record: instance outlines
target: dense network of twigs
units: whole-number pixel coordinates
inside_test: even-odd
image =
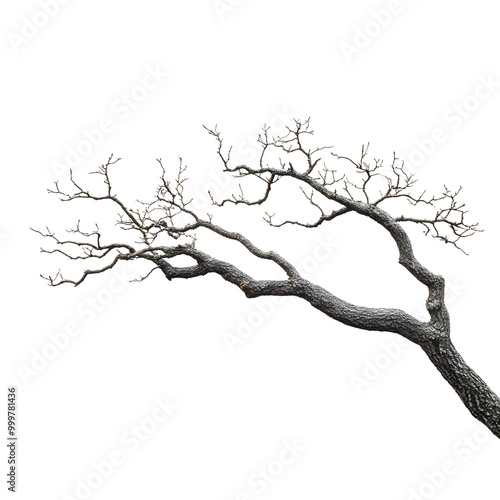
[[[259,164],[256,169],[246,165],[230,166],[231,147],[224,156],[221,134],[216,130],[206,130],[218,140],[218,153],[224,166],[224,170],[238,177],[252,176],[261,180],[266,184],[263,196],[253,201],[246,199],[240,184],[240,192],[221,202],[213,201],[218,207],[228,203],[252,205],[263,204],[269,197],[272,187],[280,178],[290,177],[301,181],[300,190],[305,197],[319,212],[318,218],[311,222],[285,220],[277,223],[273,221],[275,214],[266,213],[264,218],[266,222],[275,227],[280,227],[287,224],[294,224],[309,228],[316,227],[352,210],[343,202],[343,196],[353,201],[359,200],[369,205],[377,206],[391,199],[405,199],[412,205],[426,205],[435,209],[425,218],[400,216],[394,219],[400,222],[412,222],[424,226],[425,233],[453,245],[463,251],[459,241],[480,231],[477,223],[468,223],[465,219],[467,212],[465,205],[457,200],[462,188],[452,191],[445,186],[441,195],[427,196],[426,190],[415,195],[414,188],[417,181],[413,173],[406,172],[404,161],[399,160],[394,152],[391,162],[387,165],[379,159],[368,160],[369,145],[362,146],[360,157],[356,160],[334,153],[329,146],[310,149],[303,145],[305,136],[313,135],[309,120],[301,121],[295,120],[295,128],[287,128],[288,132],[282,137],[271,137],[269,128],[265,126],[257,139],[262,148]],[[351,168],[351,173],[340,173],[337,167],[328,165],[322,154],[326,150],[334,159],[346,161]],[[279,159],[279,168],[268,167],[265,154],[271,149],[278,149],[284,154]],[[321,198],[337,201],[342,207],[327,212],[322,206]],[[294,159],[305,167],[300,168],[289,158],[295,153]]]
[[[422,226],[425,233],[462,250],[461,242],[480,230],[477,224],[468,222],[465,204],[460,201],[461,188],[454,191],[445,187],[440,195],[429,195],[424,191],[416,191],[416,179],[395,155],[387,164],[378,159],[368,160],[368,146],[362,148],[360,157],[356,160],[337,154],[330,146],[309,148],[313,133],[309,120],[295,120],[285,135],[274,137],[269,127],[264,127],[258,138],[260,157],[254,166],[235,164],[231,158],[231,148],[224,149],[221,134],[217,129],[206,129],[215,139],[223,171],[240,180],[238,193],[219,201],[209,192],[213,205],[222,207],[228,204],[252,206],[266,205],[277,183],[285,179],[297,185],[316,216],[309,220],[296,220],[264,210],[263,220],[273,227],[292,225],[314,228],[349,213],[368,218],[388,232],[398,249],[400,264],[429,291],[426,305],[430,318],[426,323],[396,308],[370,308],[349,303],[303,277],[292,264],[276,252],[261,249],[239,232],[230,231],[214,223],[212,215],[203,216],[193,209],[186,187],[186,168],[181,158],[174,175],[170,176],[160,159],[160,181],[151,200],[146,202],[138,201],[135,208],[124,202],[115,191],[112,181],[113,169],[118,160],[112,156],[92,174],[100,176],[103,182],[100,194],[88,189],[70,172],[68,187],[62,188],[58,182],[48,191],[66,202],[77,200],[112,203],[118,210],[117,225],[125,232],[135,235],[131,242],[109,242],[97,224],[92,230],[84,229],[79,220],[64,239],[48,229],[35,231],[54,243],[53,247],[41,251],[60,254],[68,259],[97,262],[103,259],[102,265],[86,270],[76,279],[65,278],[60,271],[54,276],[44,277],[52,287],[70,283],[78,286],[89,276],[107,271],[120,262],[141,259],[150,263],[150,271],[137,281],[145,279],[159,269],[167,279],[197,277],[212,273],[237,286],[250,298],[268,295],[300,297],[336,321],[359,329],[394,332],[421,346],[444,377],[451,384],[471,413],[500,437],[500,400],[464,361],[450,341],[450,323],[445,301],[445,284],[443,278],[424,267],[415,256],[409,236],[403,226],[410,223]],[[285,279],[256,280],[231,263],[219,259],[197,248],[197,230],[206,230],[220,237],[237,242],[253,255],[278,265]],[[261,185],[261,194],[254,198],[246,196],[242,183],[251,178]],[[191,265],[174,265],[174,258],[185,255],[191,259]],[[392,215],[391,211],[400,211],[404,205],[412,210],[410,215]]]
[[[263,195],[255,199],[246,198],[240,182],[238,193],[218,202],[209,191],[213,205],[221,207],[228,203],[250,205],[264,205],[270,196],[274,185],[281,179],[288,178],[296,180],[303,195],[318,212],[318,217],[311,221],[304,221],[285,219],[276,222],[276,215],[265,211],[263,218],[270,226],[279,227],[290,224],[313,228],[359,208],[379,207],[392,199],[406,199],[412,206],[425,205],[432,209],[428,217],[402,215],[392,218],[397,222],[421,224],[427,233],[462,250],[461,241],[479,231],[478,224],[467,222],[465,204],[458,201],[461,188],[453,191],[446,187],[440,196],[427,196],[426,191],[414,194],[415,177],[394,154],[389,165],[378,159],[368,160],[368,146],[363,146],[358,160],[339,155],[329,146],[310,149],[304,145],[313,134],[309,120],[294,120],[294,127],[287,127],[287,133],[281,137],[272,137],[269,127],[264,126],[257,140],[262,148],[257,166],[232,165],[230,148],[224,153],[222,134],[216,129],[205,128],[217,141],[217,152],[224,170],[237,178],[253,177],[263,182]],[[291,265],[271,252],[262,252],[240,234],[228,231],[214,224],[209,213],[204,218],[190,208],[191,201],[186,194],[186,167],[180,159],[174,178],[170,180],[161,159],[157,160],[161,170],[160,181],[153,199],[147,202],[137,201],[137,208],[129,208],[113,190],[110,169],[121,159],[112,156],[92,174],[102,176],[104,190],[101,194],[93,193],[76,180],[70,170],[68,190],[62,189],[59,182],[48,192],[58,195],[63,202],[81,199],[112,202],[119,208],[117,224],[122,230],[137,232],[139,248],[128,243],[105,243],[98,226],[90,231],[82,230],[80,221],[67,233],[80,236],[84,240],[61,239],[48,229],[37,232],[50,239],[56,244],[55,248],[43,252],[61,254],[70,259],[102,259],[113,254],[114,260],[101,268],[86,271],[78,280],[65,279],[60,272],[46,278],[53,287],[65,283],[80,284],[88,275],[107,271],[120,260],[143,258],[155,264],[161,259],[166,269],[165,247],[154,247],[158,237],[165,234],[176,240],[184,236],[184,248],[194,248],[196,243],[196,230],[203,227],[226,238],[237,240],[256,256],[276,261],[290,275]],[[272,149],[280,153],[277,166],[269,166],[267,156]],[[340,172],[334,161],[345,161],[352,172]],[[328,201],[337,203],[334,209],[325,208]],[[180,248],[175,251],[171,248],[167,254],[181,254]],[[79,250],[72,254],[67,247]],[[171,277],[176,277],[172,268]],[[188,219],[189,223],[179,224]]]

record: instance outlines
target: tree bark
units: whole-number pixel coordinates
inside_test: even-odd
[[[425,342],[421,347],[442,375],[454,389],[473,416],[489,428],[500,439],[500,399],[478,375],[471,369],[458,352],[449,337],[441,337],[431,341]]]
[[[348,302],[303,278],[293,265],[276,252],[262,250],[240,233],[227,230],[213,223],[211,214],[206,220],[190,209],[191,200],[185,199],[184,184],[187,179],[181,157],[177,174],[173,180],[168,176],[160,158],[161,175],[154,199],[134,209],[114,195],[108,169],[118,161],[111,155],[108,162],[92,173],[102,175],[106,194],[95,194],[80,185],[69,171],[71,188],[68,192],[61,190],[58,183],[49,192],[60,196],[62,201],[82,199],[111,202],[120,207],[118,224],[122,230],[139,232],[141,241],[104,244],[99,227],[89,232],[80,228],[80,222],[68,232],[79,237],[69,240],[61,239],[50,231],[33,230],[61,246],[77,249],[75,254],[56,247],[42,252],[59,253],[72,260],[115,258],[100,268],[83,271],[79,279],[65,279],[59,271],[54,277],[44,277],[52,287],[67,284],[80,285],[88,276],[105,272],[121,262],[142,259],[149,261],[154,266],[147,274],[135,281],[142,281],[159,268],[168,280],[194,278],[213,273],[242,290],[248,298],[267,296],[293,296],[301,298],[334,320],[358,329],[396,333],[421,346],[433,363],[458,394],[473,416],[484,424],[500,439],[500,399],[476,373],[468,366],[450,341],[450,320],[445,301],[445,280],[422,265],[414,254],[411,241],[402,224],[412,223],[422,225],[426,233],[458,248],[460,240],[481,231],[476,223],[465,222],[466,206],[457,199],[461,188],[454,192],[445,187],[441,195],[425,196],[425,191],[417,196],[410,192],[416,180],[399,165],[395,155],[388,169],[382,170],[383,161],[375,159],[371,166],[367,161],[367,148],[363,147],[360,161],[356,161],[330,152],[336,158],[350,163],[361,177],[358,183],[349,180],[324,163],[324,169],[316,168],[322,158],[313,156],[320,151],[331,148],[304,149],[301,138],[313,134],[308,121],[295,120],[296,127],[283,136],[271,139],[266,126],[258,138],[262,152],[256,168],[245,165],[230,166],[230,148],[227,154],[223,154],[221,137],[217,130],[206,129],[218,142],[218,154],[223,163],[224,171],[239,179],[249,176],[266,183],[265,193],[255,201],[244,197],[242,185],[238,194],[218,202],[208,193],[214,205],[221,207],[226,203],[261,206],[268,198],[272,187],[281,178],[297,181],[306,198],[322,214],[312,222],[286,219],[278,224],[272,222],[273,215],[266,212],[265,221],[275,227],[291,224],[313,228],[347,213],[356,213],[373,221],[385,229],[397,245],[400,264],[429,291],[426,306],[431,320],[422,321],[400,309],[367,307]],[[195,247],[197,229],[205,230],[240,244],[255,257],[275,264],[287,275],[287,279],[261,280],[255,279],[231,263],[220,260]],[[393,216],[379,206],[390,198],[407,200],[411,205],[432,206],[430,214],[422,217]],[[284,154],[302,154],[307,163],[307,169],[298,169],[280,157],[278,168],[271,167],[264,157],[268,148],[274,148]],[[366,187],[374,177],[387,185],[373,193]],[[178,267],[170,261],[179,256],[188,256],[195,262]],[[156,247],[165,236],[168,241],[181,239],[182,243]],[[330,206],[324,207],[313,196],[316,192]],[[331,208],[330,201],[340,205]],[[361,199],[353,197],[355,191]]]

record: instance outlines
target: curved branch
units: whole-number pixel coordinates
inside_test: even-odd
[[[449,317],[444,302],[444,279],[425,268],[415,257],[409,237],[398,222],[412,221],[424,224],[433,222],[425,219],[395,218],[380,208],[380,202],[393,198],[408,198],[413,204],[422,203],[432,205],[436,202],[447,199],[451,202],[451,206],[439,211],[434,221],[434,227],[439,223],[444,223],[451,227],[456,237],[456,240],[448,240],[458,247],[457,241],[462,237],[468,236],[478,231],[477,224],[465,224],[462,211],[463,205],[456,204],[456,197],[460,190],[453,194],[446,188],[442,197],[433,197],[426,201],[421,194],[417,199],[406,191],[416,182],[412,175],[407,175],[401,167],[395,165],[398,158],[394,155],[390,168],[396,180],[380,172],[383,164],[376,160],[374,166],[368,165],[365,160],[368,148],[363,148],[360,161],[356,162],[346,157],[335,155],[337,159],[346,160],[365,176],[361,186],[345,181],[344,190],[347,196],[333,190],[322,181],[323,177],[315,178],[309,175],[309,168],[304,172],[297,170],[290,162],[288,168],[281,161],[281,168],[271,167],[261,161],[257,169],[245,165],[229,166],[228,162],[225,163],[225,171],[241,176],[261,176],[267,174],[275,178],[290,177],[310,187],[325,199],[338,203],[343,207],[326,213],[317,203],[312,201],[312,195],[308,196],[309,201],[321,211],[320,217],[312,223],[288,220],[278,223],[273,222],[274,214],[265,213],[264,221],[276,228],[288,224],[293,224],[308,228],[316,227],[339,216],[349,212],[354,212],[369,218],[386,229],[397,245],[399,253],[399,262],[419,281],[427,287],[429,293],[426,305],[431,317],[431,324],[439,330],[449,332]],[[387,180],[388,188],[375,203],[369,203],[368,184],[375,176],[380,176]],[[366,201],[356,200],[347,187],[348,183],[357,188],[364,194]],[[265,144],[266,148],[271,145],[289,152],[297,151],[290,146],[284,149],[281,141],[270,142],[266,140]],[[457,222],[450,219],[451,214],[461,212],[461,220]],[[261,204],[268,199],[269,192],[264,199],[257,200],[251,204]],[[446,241],[439,233],[437,237]],[[299,126],[296,134],[300,134]]]
[[[426,268],[416,259],[409,236],[401,224],[409,222],[423,226],[429,234],[458,248],[461,240],[480,231],[477,224],[467,223],[465,205],[457,200],[461,188],[454,192],[446,188],[441,196],[413,195],[412,189],[416,181],[412,174],[407,174],[395,154],[387,168],[381,160],[368,161],[368,147],[363,147],[358,161],[332,153],[327,156],[347,165],[352,171],[342,173],[323,162],[320,153],[330,147],[311,148],[306,144],[313,134],[308,121],[295,120],[295,125],[282,137],[270,137],[269,127],[265,127],[257,139],[262,149],[256,168],[245,165],[231,166],[231,148],[224,154],[222,138],[217,130],[206,129],[218,142],[217,153],[223,164],[224,171],[240,178],[252,177],[264,182],[265,188],[262,195],[253,200],[247,198],[240,184],[240,193],[220,202],[211,199],[215,206],[222,207],[226,204],[253,206],[267,204],[278,180],[287,178],[297,181],[307,200],[319,213],[314,221],[286,220],[276,223],[267,211],[264,220],[272,226],[279,227],[290,223],[312,229],[350,212],[369,218],[388,232],[398,248],[400,264],[429,289],[426,305],[430,315],[430,322],[422,322],[402,310],[391,308],[370,308],[349,303],[303,278],[291,263],[275,252],[262,250],[239,232],[230,231],[212,222],[212,215],[206,221],[190,208],[191,201],[185,194],[186,168],[181,159],[174,179],[170,181],[160,158],[161,177],[153,201],[139,202],[140,208],[130,208],[114,192],[108,169],[119,160],[112,157],[94,173],[103,176],[105,193],[97,195],[84,188],[70,174],[71,192],[64,192],[57,182],[50,192],[59,195],[62,201],[85,199],[96,201],[109,200],[119,207],[118,225],[125,231],[140,232],[140,242],[103,244],[99,227],[91,231],[82,231],[79,223],[68,233],[80,236],[84,241],[60,239],[47,228],[46,232],[34,230],[54,243],[57,247],[43,252],[58,253],[72,260],[99,259],[113,259],[95,270],[85,270],[78,280],[65,279],[59,271],[55,276],[46,278],[52,287],[68,283],[79,285],[90,275],[102,273],[112,268],[120,261],[143,259],[152,264],[151,270],[136,282],[146,279],[158,268],[168,280],[192,278],[215,274],[242,290],[248,298],[270,295],[298,297],[336,321],[358,329],[394,332],[421,346],[434,364],[459,395],[471,413],[500,437],[500,400],[463,360],[450,342],[450,322],[444,299],[445,287],[444,279]],[[255,257],[275,263],[287,275],[285,280],[257,280],[230,263],[216,258],[196,248],[198,229],[205,229],[227,240],[236,241]],[[437,210],[434,214],[392,216],[385,208],[389,200],[406,200],[413,207]],[[278,167],[268,166],[267,155],[274,148],[280,155]],[[183,255],[193,260],[191,265],[177,266],[172,259]],[[161,240],[165,238],[170,241],[186,238],[190,244],[164,245]],[[65,250],[69,245],[77,255]]]

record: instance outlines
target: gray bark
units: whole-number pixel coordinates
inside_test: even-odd
[[[439,338],[422,344],[422,348],[434,365],[453,388],[473,416],[488,427],[494,435],[500,438],[500,399],[488,386],[466,363],[449,338]]]
[[[355,305],[304,279],[290,262],[275,252],[262,250],[241,234],[227,230],[213,223],[211,214],[206,220],[192,210],[184,194],[185,168],[180,158],[178,173],[174,181],[168,179],[162,161],[158,160],[162,173],[155,197],[151,202],[140,202],[140,208],[133,209],[114,194],[108,169],[119,160],[112,157],[94,173],[102,175],[106,192],[96,195],[83,187],[70,175],[71,192],[63,191],[57,182],[50,192],[59,196],[63,202],[80,199],[111,203],[119,208],[118,226],[139,236],[139,241],[104,244],[99,227],[89,232],[80,229],[80,222],[68,232],[81,239],[64,240],[59,238],[47,228],[46,232],[36,231],[55,243],[56,249],[42,251],[61,254],[70,259],[103,259],[115,256],[111,262],[97,269],[85,270],[79,279],[65,279],[60,272],[46,278],[53,287],[68,283],[79,285],[89,276],[107,271],[120,262],[143,258],[152,264],[151,271],[138,281],[145,279],[155,270],[160,270],[168,280],[194,278],[213,273],[241,289],[250,298],[268,295],[300,297],[334,320],[357,329],[397,333],[420,346],[443,376],[455,390],[472,415],[487,426],[496,436],[500,437],[500,399],[467,364],[450,341],[450,321],[445,302],[445,280],[423,266],[415,257],[409,237],[402,224],[417,224],[424,227],[427,234],[458,248],[461,240],[481,231],[476,223],[468,223],[464,204],[458,201],[461,188],[454,192],[445,187],[442,195],[427,197],[424,192],[416,197],[411,191],[416,179],[397,164],[396,155],[386,171],[380,159],[370,166],[367,157],[367,148],[363,148],[359,162],[331,153],[338,159],[348,161],[361,178],[357,184],[337,174],[335,169],[321,166],[319,152],[330,149],[323,147],[312,150],[304,146],[302,140],[310,136],[309,123],[295,120],[296,126],[286,136],[270,139],[267,127],[259,137],[262,153],[256,169],[245,165],[230,166],[230,152],[224,157],[220,132],[208,130],[218,141],[218,154],[223,163],[223,170],[238,178],[253,177],[264,183],[266,191],[254,202],[244,197],[243,191],[219,203],[212,199],[214,205],[221,207],[225,204],[261,205],[269,198],[273,185],[282,178],[298,183],[306,198],[321,214],[314,222],[288,220],[274,224],[274,214],[265,213],[264,220],[276,228],[290,223],[311,229],[349,213],[368,218],[385,229],[390,234],[399,251],[399,263],[429,291],[426,305],[430,318],[428,322],[420,321],[402,310],[391,308],[373,308]],[[230,263],[219,260],[196,248],[196,230],[207,231],[240,244],[254,256],[277,265],[287,278],[280,280],[256,280]],[[406,199],[412,206],[431,207],[431,214],[421,217],[393,216],[379,206],[390,199]],[[280,167],[271,167],[265,158],[266,152],[274,148],[285,156],[290,155],[290,162],[280,158]],[[178,267],[173,265],[170,260],[178,256],[189,256],[193,261],[193,265]],[[164,238],[176,241],[180,238],[192,243],[167,246],[157,244]],[[375,188],[375,200],[369,186],[374,178],[386,183],[385,189]],[[305,161],[306,168],[298,169],[293,164],[297,155]],[[75,247],[80,253],[73,255],[60,247]]]

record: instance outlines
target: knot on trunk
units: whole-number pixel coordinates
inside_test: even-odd
[[[440,310],[442,306],[442,302],[440,299],[436,298],[428,298],[426,302],[426,307],[429,312],[434,311]]]

